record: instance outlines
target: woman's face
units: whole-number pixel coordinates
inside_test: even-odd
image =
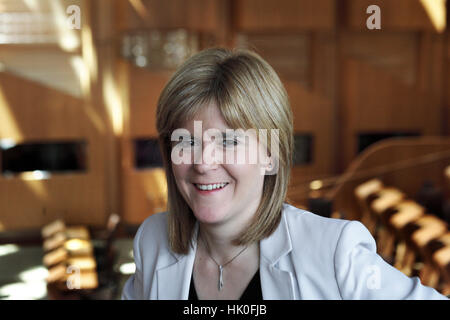
[[[192,155],[190,163],[174,164],[172,153],[172,168],[178,189],[192,210],[198,221],[205,224],[221,224],[228,223],[235,228],[242,228],[250,221],[259,205],[261,199],[264,180],[264,175],[261,170],[266,167],[254,161],[249,161],[249,156],[245,157],[245,161],[230,161],[224,157],[218,156],[218,150],[225,154],[231,151],[235,153],[243,151],[251,143],[258,148],[262,148],[257,144],[257,135],[248,135],[248,140],[237,137],[233,139],[224,138],[219,142],[205,138],[204,132],[209,129],[216,129],[224,133],[231,128],[227,126],[217,107],[213,102],[201,109],[195,119],[185,122],[183,127],[189,131],[194,143],[198,146],[201,137],[201,147],[195,156],[203,155],[201,163],[197,163]],[[194,138],[194,121],[201,121],[202,130],[200,138],[197,131],[198,138]],[[183,146],[191,146],[183,141]],[[207,157],[210,161],[205,161]]]

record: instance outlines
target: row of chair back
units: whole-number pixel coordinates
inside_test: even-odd
[[[405,193],[398,189],[390,186],[385,186],[380,179],[372,179],[357,186],[354,193],[361,210],[361,219],[376,240],[378,253],[388,262],[409,276],[418,275],[424,284],[435,288],[445,294],[450,294],[450,234],[447,223],[433,214],[428,213],[426,209],[415,201],[407,197]]]
[[[67,227],[63,220],[57,220],[41,228],[41,232],[43,240],[43,248],[44,252],[43,263],[48,269],[48,274],[47,281],[48,285],[63,291],[90,290],[98,287],[98,283],[97,266],[89,231],[85,226],[75,226]]]

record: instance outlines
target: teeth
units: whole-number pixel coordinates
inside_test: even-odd
[[[208,184],[208,185],[194,184],[201,190],[211,190],[223,188],[227,183],[223,183],[219,184]]]

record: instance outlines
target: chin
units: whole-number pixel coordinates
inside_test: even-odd
[[[193,210],[194,215],[199,222],[203,223],[212,224],[219,223],[224,220],[223,219],[225,215],[223,212],[218,212],[217,210],[210,208],[201,208],[203,209],[199,209]]]

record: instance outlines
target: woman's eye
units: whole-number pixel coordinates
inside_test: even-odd
[[[237,139],[234,139],[230,140],[224,140],[223,142],[223,146],[227,147],[230,146],[234,146],[238,145],[238,143]]]
[[[183,140],[179,142],[179,145],[184,148],[187,148],[195,146],[196,144],[195,140],[191,139],[185,139],[187,140]]]

